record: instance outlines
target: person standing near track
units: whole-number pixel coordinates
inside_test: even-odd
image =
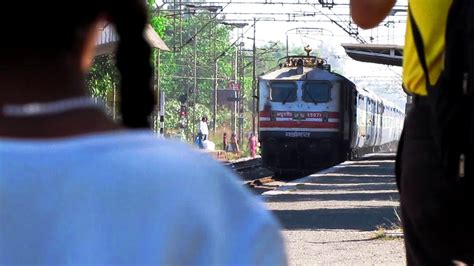
[[[226,132],[224,132],[223,135],[223,139],[222,150],[226,151],[227,149],[228,141],[228,137]]]
[[[193,150],[185,144],[157,138],[149,129],[149,116],[154,107],[151,83],[152,69],[150,65],[151,50],[143,35],[147,22],[147,11],[143,0],[85,0],[77,2],[72,9],[60,0],[40,1],[10,1],[1,7],[0,28],[3,37],[0,49],[0,265],[286,265],[286,258],[279,225],[258,199],[245,190],[233,173],[209,157]],[[98,104],[89,97],[85,85],[85,77],[91,65],[96,37],[103,19],[113,23],[120,38],[117,53],[117,65],[121,75],[121,123],[113,122]],[[30,28],[32,20],[36,29],[26,32],[22,29]],[[26,19],[16,19],[8,14],[19,14]]]
[[[250,154],[252,158],[255,158],[257,154],[258,142],[257,138],[254,133],[250,133],[250,137],[249,138],[248,143]]]
[[[207,141],[208,137],[208,130],[207,117],[204,116],[199,123],[199,133],[198,131],[199,146],[201,149],[205,149],[203,141]]]
[[[231,135],[230,142],[226,151],[231,152],[235,154],[240,154],[240,150],[237,138],[235,133],[232,133]]]
[[[454,113],[466,102],[466,94],[459,93],[467,83],[468,75],[463,73],[465,65],[472,65],[471,48],[464,49],[473,42],[472,35],[466,39],[464,33],[472,27],[472,16],[466,16],[472,7],[465,8],[461,5],[469,6],[472,1],[442,0],[410,0],[405,41],[403,67],[403,84],[406,91],[414,97],[413,106],[407,115],[397,154],[396,170],[397,182],[400,194],[401,214],[408,265],[452,265],[457,262],[462,262],[470,265],[474,264],[474,246],[472,242],[474,231],[470,217],[473,204],[472,197],[474,186],[471,176],[467,176],[469,167],[463,156],[449,158],[450,152],[469,131],[468,120],[458,122],[460,117],[465,117],[467,112]],[[378,25],[389,13],[396,0],[351,0],[351,12],[354,20],[361,28],[370,28]],[[451,132],[455,134],[447,140],[439,137]],[[457,128],[445,127],[443,123],[459,126]],[[454,55],[462,51],[461,55]]]

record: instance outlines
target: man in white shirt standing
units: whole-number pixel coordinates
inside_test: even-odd
[[[203,141],[206,141],[208,136],[208,132],[207,117],[204,116],[199,123],[199,130],[198,134],[199,142],[199,146],[202,150],[204,148]]]

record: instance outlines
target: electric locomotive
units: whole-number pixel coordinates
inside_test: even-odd
[[[259,140],[261,144],[263,164],[278,174],[293,173],[308,173],[322,167],[335,165],[345,160],[360,156],[366,153],[391,149],[395,148],[401,131],[404,114],[392,104],[363,89],[358,89],[355,84],[345,77],[333,72],[325,60],[314,56],[310,56],[307,49],[308,56],[291,56],[283,58],[277,68],[259,77]]]

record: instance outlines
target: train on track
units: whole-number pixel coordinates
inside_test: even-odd
[[[331,71],[330,67],[324,59],[309,55],[307,50],[307,56],[289,56],[281,59],[278,67],[266,73],[259,77],[259,139],[261,146],[262,161],[263,165],[279,174],[298,173],[308,173],[322,167],[335,165],[341,162],[367,153],[392,150],[396,148],[401,131],[405,114],[393,104],[362,88],[357,88],[354,83],[345,77]]]

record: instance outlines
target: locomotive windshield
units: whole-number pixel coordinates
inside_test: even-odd
[[[284,104],[288,102],[292,102],[296,101],[297,97],[297,87],[296,83],[292,82],[273,82],[270,84],[271,92],[271,101],[276,102],[281,102]]]
[[[315,82],[308,82],[303,85],[303,89],[302,100],[306,102],[320,103],[329,102],[331,99],[331,89],[332,85],[330,82],[324,81],[317,81]]]

